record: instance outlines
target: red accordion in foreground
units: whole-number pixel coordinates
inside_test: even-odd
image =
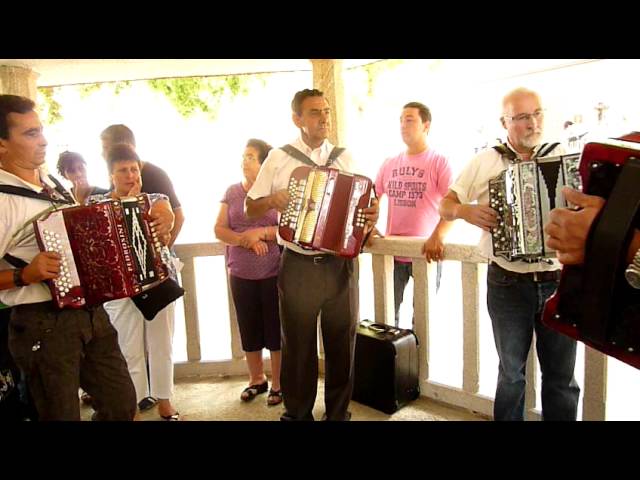
[[[342,257],[353,258],[359,254],[364,240],[364,229],[366,220],[362,210],[368,207],[372,188],[372,181],[367,177],[348,173],[331,168],[300,166],[292,172],[289,183],[289,202],[280,219],[279,234],[282,239],[296,244],[305,249],[325,251]]]
[[[563,267],[560,283],[556,292],[546,303],[543,315],[543,323],[553,329],[583,342],[593,348],[640,369],[640,291],[631,287],[623,276],[628,262],[626,258],[632,235],[640,226],[640,145],[640,133],[636,132],[608,142],[586,144],[581,155],[580,168],[584,193],[604,197],[607,202],[591,227],[585,250],[584,265],[568,265]]]
[[[96,306],[108,301],[136,295],[157,285],[168,277],[168,270],[161,258],[161,244],[153,238],[147,214],[151,206],[147,194],[141,194],[135,197],[129,197],[118,200],[107,200],[86,206],[75,206],[53,211],[44,218],[34,221],[34,231],[41,251],[56,251],[62,256],[61,273],[56,279],[47,281],[52,293],[54,302],[60,308],[77,308]]]

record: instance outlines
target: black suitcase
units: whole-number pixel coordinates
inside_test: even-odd
[[[353,400],[386,413],[391,414],[419,396],[419,381],[418,340],[413,330],[401,329],[387,325],[373,323],[367,320],[362,320],[358,326],[355,351]]]

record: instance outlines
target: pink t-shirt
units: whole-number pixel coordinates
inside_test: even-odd
[[[410,155],[402,153],[395,157],[387,159],[380,168],[375,183],[377,195],[385,194],[388,198],[388,213],[386,235],[430,237],[440,219],[438,210],[441,199],[446,195],[452,182],[452,170],[447,158],[429,147],[425,152],[415,155]],[[411,262],[410,258],[396,257],[396,261]]]

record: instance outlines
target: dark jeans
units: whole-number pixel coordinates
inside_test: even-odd
[[[406,263],[394,261],[394,295],[395,317],[395,326],[399,328],[399,317],[400,307],[403,301],[404,293],[405,289],[410,277],[413,277],[412,268],[412,263]],[[439,289],[442,272],[442,261],[437,261],[436,288],[436,293]],[[415,324],[414,317],[412,317],[412,329],[415,329]]]
[[[8,340],[8,328],[11,308],[4,308],[0,310],[0,422],[7,421],[37,420],[37,413],[29,394],[24,377],[22,373],[15,363],[9,351]]]
[[[321,327],[325,352],[325,396],[326,418],[330,420],[346,420],[350,417],[347,411],[353,388],[353,363],[358,312],[358,300],[357,265],[356,261],[329,255],[314,257],[301,255],[285,249],[281,261],[278,282],[282,331],[282,362],[281,379],[285,410],[282,420],[313,420],[312,410],[316,399],[318,371],[317,346],[317,328],[318,314],[321,313]]]
[[[40,420],[80,420],[78,393],[79,386],[91,395],[100,420],[132,420],[137,408],[134,387],[128,371],[126,362],[118,346],[117,335],[103,308],[57,310],[51,302],[13,306],[9,327],[9,347],[16,363],[25,374]]]
[[[576,420],[578,402],[580,390],[574,376],[576,352],[576,343],[573,339],[551,330],[541,323],[541,315],[546,299],[557,289],[557,281],[535,283],[530,276],[508,272],[491,263],[488,268],[487,281],[487,304],[492,323],[495,343],[499,359],[499,372],[494,407],[494,420],[524,420],[525,374],[526,363],[534,330],[536,335],[536,347],[542,375],[542,412],[544,420]]]

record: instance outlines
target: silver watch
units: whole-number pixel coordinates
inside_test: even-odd
[[[632,261],[629,265],[625,271],[625,277],[630,286],[636,289],[640,289],[640,249],[638,249],[634,256]]]

